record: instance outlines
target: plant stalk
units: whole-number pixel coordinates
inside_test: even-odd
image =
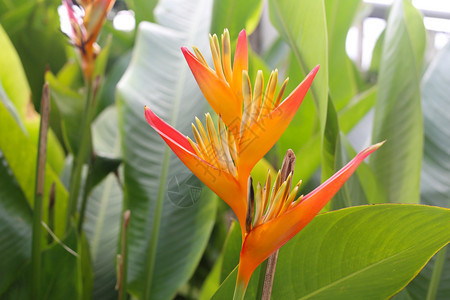
[[[48,226],[51,231],[53,231],[55,230],[54,226],[55,214],[55,182],[53,182],[51,187],[49,199],[48,212]],[[53,238],[50,233],[48,236],[48,244],[51,244],[53,240]]]
[[[273,284],[274,276],[275,274],[279,250],[276,250],[267,260],[267,266],[265,275],[264,280],[264,284],[261,299],[264,300],[270,300]]]
[[[257,292],[256,299],[261,299],[262,297],[264,283],[265,275],[267,269],[267,265],[268,261],[267,259],[260,265],[259,278]]]
[[[244,282],[239,282],[239,280],[236,284],[233,297],[233,300],[240,300],[244,299],[246,288],[246,286]]]
[[[116,287],[119,291],[119,295],[118,300],[127,300],[127,273],[128,251],[128,226],[130,219],[130,210],[125,210],[123,217],[123,223],[121,241],[121,252],[119,265],[118,278]]]
[[[78,232],[81,233],[83,226],[88,199],[88,198],[90,191],[91,186],[90,188],[92,178],[92,174],[93,158],[91,158],[88,168],[87,174],[84,186],[81,203],[80,213],[78,221]]]
[[[66,225],[66,233],[70,228],[71,220],[75,217],[78,199],[81,183],[81,176],[84,163],[91,152],[91,141],[90,128],[94,113],[94,96],[93,81],[87,81],[86,86],[86,100],[82,123],[82,132],[80,146],[78,150],[77,157],[74,157],[71,180],[70,179],[69,195]]]
[[[277,261],[279,252],[279,248],[270,256],[267,261],[267,265],[261,299],[264,300],[270,300],[276,268]],[[293,151],[289,149],[286,154],[283,160],[280,177],[282,183],[286,180],[289,174],[293,174],[294,169],[295,165],[295,155]],[[286,187],[289,189],[291,187]]]
[[[34,299],[38,299],[40,295],[41,267],[42,225],[41,226],[42,218],[43,202],[42,200],[44,192],[47,142],[47,134],[49,122],[50,103],[49,98],[49,88],[48,83],[44,83],[41,102],[41,118],[39,134],[36,170],[35,193],[33,217],[32,242],[32,294]]]
[[[435,262],[427,293],[426,300],[432,300],[436,299],[436,296],[438,289],[442,273],[446,257],[448,249],[448,245],[443,248],[437,253]]]

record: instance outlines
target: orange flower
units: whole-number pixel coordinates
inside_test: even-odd
[[[184,136],[160,119],[147,106],[145,110],[146,120],[161,136],[175,153],[191,171],[231,207],[235,213],[244,233],[246,209],[247,178],[255,165],[277,141],[289,124],[295,114],[308,90],[319,67],[315,68],[284,101],[281,101],[287,80],[283,84],[277,97],[275,93],[278,79],[278,72],[273,70],[264,94],[264,82],[262,72],[258,72],[253,91],[247,71],[247,39],[244,29],[239,36],[232,67],[229,35],[226,29],[222,37],[222,52],[220,49],[217,36],[210,36],[210,42],[215,70],[210,68],[200,52],[194,47],[195,55],[183,47],[182,51],[205,97],[219,116],[217,131],[209,114],[206,115],[206,126],[204,127],[198,118],[192,126],[195,142]]]
[[[235,294],[235,298],[240,299],[243,295],[252,274],[256,267],[292,238],[312,220],[332,198],[353,173],[363,160],[384,143],[378,143],[367,148],[361,152],[344,167],[309,194],[294,201],[300,182],[289,193],[292,179],[291,175],[283,182],[281,182],[279,173],[273,187],[271,195],[269,197],[270,181],[270,172],[263,190],[258,184],[252,207],[253,217],[250,217],[251,224],[247,226],[247,231],[243,239],[243,245],[241,250],[239,268]]]
[[[99,53],[100,49],[96,41],[107,14],[114,4],[115,0],[81,0],[80,6],[84,9],[84,15],[78,10],[74,11],[74,5],[72,0],[63,0],[63,3],[67,10],[72,31],[69,36],[74,46],[78,48],[82,59],[82,67],[83,73],[86,79],[91,79],[93,75],[95,59]]]
[[[227,129],[219,117],[219,136],[218,136],[210,115],[206,114],[206,130],[197,117],[196,120],[197,128],[193,123],[192,126],[197,144],[166,123],[157,116],[146,106],[145,109],[145,116],[148,123],[152,126],[184,164],[204,183],[229,205],[235,213],[240,223],[245,222],[246,200],[246,183],[242,181],[243,177],[239,176],[240,172],[234,162],[237,161],[236,152],[236,144],[230,131]]]
[[[237,150],[240,163],[240,170],[247,174],[277,141],[286,129],[299,107],[319,68],[317,65],[298,87],[282,102],[284,91],[289,79],[285,80],[281,87],[278,96],[275,92],[278,80],[278,70],[272,71],[264,94],[264,81],[262,71],[257,72],[253,93],[248,74],[248,55],[246,31],[242,30],[238,37],[233,66],[231,64],[230,40],[228,30],[225,29],[221,37],[222,43],[222,50],[220,49],[217,35],[210,36],[210,44],[214,67],[214,70],[207,65],[206,61],[198,49],[194,47],[195,55],[186,48],[182,48],[183,53],[196,80],[205,97],[216,113],[222,117],[223,121],[234,135],[237,145]]]

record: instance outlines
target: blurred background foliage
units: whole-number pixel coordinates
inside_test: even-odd
[[[82,75],[77,54],[62,31],[60,0],[0,0],[0,220],[0,280],[0,299],[20,299],[29,297],[30,246],[41,92],[44,82],[49,82],[52,101],[44,199],[44,214],[46,245],[43,257],[42,299],[116,299],[116,256],[120,249],[120,237],[123,210],[130,209],[131,219],[128,231],[128,291],[136,300],[150,294],[150,299],[209,299],[237,264],[241,237],[228,207],[199,182],[169,150],[144,119],[144,105],[150,105],[152,110],[184,134],[189,135],[191,120],[211,110],[197,86],[179,49],[196,45],[210,62],[208,32],[219,34],[228,27],[234,44],[240,29],[245,28],[250,39],[249,72],[251,79],[260,68],[268,79],[271,69],[278,68],[282,78],[290,77],[286,93],[290,93],[315,65],[320,64],[320,71],[294,119],[280,140],[252,172],[256,181],[263,181],[268,170],[277,170],[287,149],[293,149],[297,158],[294,181],[303,180],[302,195],[307,193],[343,166],[364,146],[385,140],[386,144],[365,163],[330,203],[327,210],[377,203],[403,203],[450,207],[450,63],[449,25],[437,29],[427,18],[450,20],[450,10],[417,9],[408,0],[397,0],[391,5],[360,1],[252,0],[241,2],[230,0],[137,0],[117,1],[102,30],[99,43],[103,47],[95,68],[101,82],[92,129],[92,145],[98,164],[90,192],[82,235],[66,228],[67,193],[72,156],[79,144],[79,128],[84,106]],[[373,286],[351,295],[355,300],[369,292],[396,299],[444,299],[450,298],[450,253],[445,247],[415,276],[432,255],[449,241],[448,213],[430,209],[407,221],[410,226],[423,222],[405,244],[422,248],[410,254],[410,260],[397,261],[399,268],[408,265],[412,267],[393,279],[392,287]],[[304,246],[314,244],[320,234],[332,236],[325,242],[332,246],[319,254],[330,264],[353,254],[342,249],[335,253],[332,248],[353,243],[364,246],[366,237],[381,232],[369,225],[371,218],[393,233],[392,240],[403,237],[404,231],[396,223],[415,209],[375,215],[361,211],[361,232],[349,237],[323,228],[360,208],[323,215],[280,252],[280,262],[273,293],[275,299],[301,298],[311,292],[304,285],[286,292],[281,282],[298,282],[294,266],[322,268],[301,260],[301,255],[312,255]],[[391,271],[391,263],[382,263],[378,273],[367,273],[366,280]],[[247,294],[250,300],[259,283],[254,277]],[[379,264],[393,253],[380,251]],[[184,187],[189,183],[191,196],[186,200]],[[316,280],[319,287],[326,282],[318,274]],[[420,240],[422,236],[433,237],[433,242]],[[342,238],[335,241],[332,234],[340,234]],[[221,290],[226,294],[226,283]]]

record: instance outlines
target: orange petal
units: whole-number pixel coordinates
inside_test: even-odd
[[[240,223],[245,222],[246,199],[242,199],[238,196],[247,194],[241,191],[242,188],[236,179],[230,174],[213,166],[197,156],[187,138],[171,126],[156,116],[146,105],[145,110],[145,116],[147,121],[164,140],[171,149],[186,166],[206,185],[230,206],[237,216]]]
[[[370,154],[380,147],[384,142],[370,146],[361,152],[357,156],[330,178],[310,193],[303,198],[302,202],[277,218],[254,228],[246,237],[242,248],[239,267],[242,278],[247,278],[249,279],[255,268],[274,252],[286,243],[308,224],[332,198],[353,173],[362,161]]]
[[[239,100],[240,108],[242,104],[242,74],[244,70],[248,70],[248,51],[247,38],[246,33],[244,28],[239,35],[235,52],[233,65],[231,86],[236,96]]]
[[[106,16],[110,9],[113,7],[115,0],[98,0],[92,2],[92,6],[90,6],[84,18],[84,24],[86,28],[87,32],[90,37],[90,42],[93,43],[95,42],[100,32],[102,26],[106,18]]]
[[[239,151],[241,166],[244,169],[252,168],[270,149],[280,137],[286,129],[293,118],[306,94],[320,66],[316,66],[288,97],[275,109],[267,115],[261,117],[259,121],[252,124],[249,128],[245,130],[240,141]]]
[[[227,126],[231,128],[233,124],[240,124],[242,114],[242,110],[240,102],[236,98],[233,92],[226,81],[218,77],[216,73],[207,66],[201,63],[186,47],[182,47],[181,49],[190,68],[203,94],[216,113],[220,115]]]

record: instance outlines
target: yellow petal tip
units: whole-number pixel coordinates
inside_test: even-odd
[[[383,141],[378,143],[371,146],[370,148],[375,150],[381,147],[386,141],[386,140]]]

